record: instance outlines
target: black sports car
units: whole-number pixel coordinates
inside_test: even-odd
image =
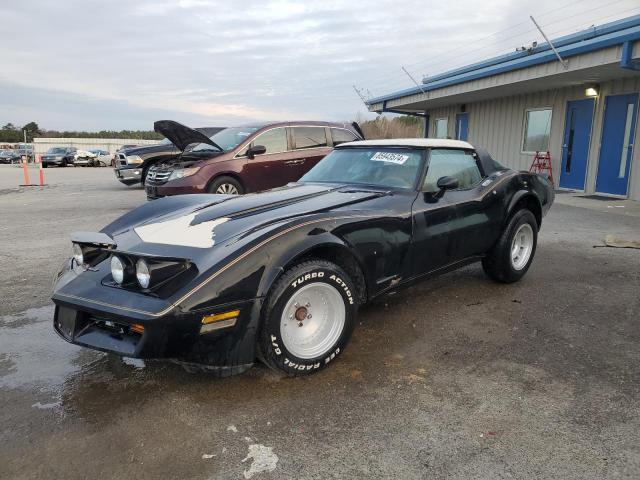
[[[358,307],[367,301],[436,274],[480,260],[488,277],[501,282],[515,282],[525,274],[533,260],[541,221],[555,198],[551,183],[540,175],[506,169],[481,150],[456,140],[411,139],[354,142],[340,145],[296,183],[261,193],[242,196],[199,194],[163,198],[129,212],[97,233],[72,234],[74,255],[60,271],[54,284],[55,330],[68,342],[126,356],[146,358],[171,358],[207,366],[222,375],[245,371],[258,357],[271,367],[293,375],[309,374],[323,368],[343,351],[354,327]]]

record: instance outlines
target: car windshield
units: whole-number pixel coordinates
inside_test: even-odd
[[[53,147],[49,149],[48,148],[47,154],[62,154],[66,152],[66,149],[64,148],[57,147]]]
[[[364,148],[353,148],[337,149],[328,155],[299,180],[303,182],[318,182],[363,184],[395,188],[413,188],[423,160],[423,151],[415,149],[379,147],[368,147]]]
[[[210,139],[222,148],[223,150],[228,151],[233,149],[255,132],[261,128],[260,126],[255,126],[251,127],[237,127],[227,128],[211,136]],[[190,151],[211,150],[217,150],[212,145],[201,143],[193,147]]]

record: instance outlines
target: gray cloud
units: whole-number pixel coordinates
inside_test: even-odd
[[[562,7],[552,0],[525,1],[457,2],[371,0],[367,2],[328,0],[320,2],[242,0],[233,2],[190,0],[91,1],[5,0],[0,7],[0,18],[4,19],[0,79],[0,122],[25,122],[33,120],[48,128],[91,129],[149,128],[155,118],[171,118],[199,125],[233,125],[255,119],[322,119],[349,120],[366,113],[350,85],[355,84],[380,94],[412,85],[399,68],[406,64],[415,75],[432,74],[497,53],[512,50],[518,43],[538,39],[526,16]],[[585,0],[541,17],[541,23],[548,22],[550,31],[576,28],[637,5],[634,0],[617,0],[606,9],[596,0]],[[522,22],[522,26],[479,42],[483,37]]]

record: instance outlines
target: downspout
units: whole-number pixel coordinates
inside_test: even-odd
[[[631,41],[627,41],[622,44],[622,50],[620,64],[620,68],[636,71],[640,71],[640,61],[633,59],[633,44]]]

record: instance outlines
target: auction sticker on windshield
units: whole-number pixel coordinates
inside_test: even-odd
[[[388,152],[376,152],[371,158],[372,161],[380,161],[392,163],[402,165],[409,159],[409,155],[405,155],[396,153]]]

